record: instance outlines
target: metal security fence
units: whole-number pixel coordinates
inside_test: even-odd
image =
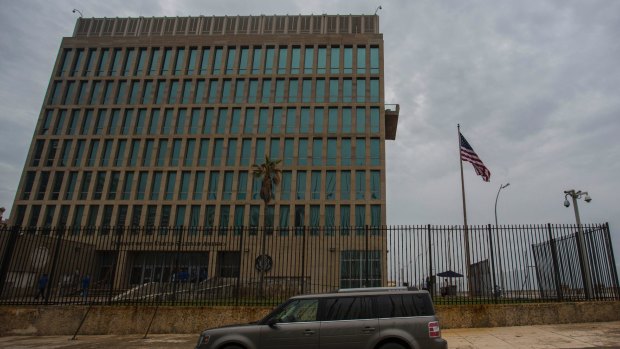
[[[296,294],[328,292],[343,288],[390,286],[407,286],[429,290],[437,304],[459,304],[591,300],[620,300],[620,290],[608,224],[599,224],[578,226],[549,224],[518,226],[453,226],[327,227],[262,228],[257,227],[0,227],[0,304],[92,304],[265,305],[276,304]]]

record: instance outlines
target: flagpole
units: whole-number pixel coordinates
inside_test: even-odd
[[[459,153],[460,165],[461,183],[462,187],[462,203],[464,222],[464,227],[467,227],[467,222],[466,203],[465,194],[464,183],[463,166],[461,152],[461,141],[460,124],[457,124],[458,136]]]
[[[462,162],[461,149],[461,141],[460,124],[457,124],[458,138],[459,152],[460,168],[462,191],[462,204],[463,208],[464,228],[464,242],[466,262],[466,267],[465,273],[468,280],[468,284],[469,292],[471,292],[471,279],[469,276],[470,256],[469,241],[469,237],[467,221],[466,204],[464,184],[463,166]]]

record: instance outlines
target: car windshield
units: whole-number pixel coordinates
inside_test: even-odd
[[[273,318],[279,323],[302,322],[313,321],[317,321],[318,299],[300,299],[298,300],[294,300],[284,305],[273,312],[266,318],[265,318],[263,322]]]

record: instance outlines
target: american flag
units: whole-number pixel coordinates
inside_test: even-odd
[[[476,173],[482,177],[484,181],[489,182],[491,174],[488,169],[461,133],[459,133],[460,137],[460,152],[461,160],[463,160],[471,163],[475,169]]]

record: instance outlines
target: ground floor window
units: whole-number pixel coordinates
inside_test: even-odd
[[[130,279],[130,284],[135,285],[153,282],[163,283],[175,281],[184,282],[200,282],[208,279],[208,263],[209,257],[208,252],[186,252],[178,254],[175,252],[140,252],[133,255]]]
[[[236,251],[218,251],[217,268],[217,276],[222,277],[239,277],[240,273],[240,265],[241,259],[240,252]]]
[[[381,287],[381,252],[378,250],[346,250],[341,252],[340,271],[340,288]]]

